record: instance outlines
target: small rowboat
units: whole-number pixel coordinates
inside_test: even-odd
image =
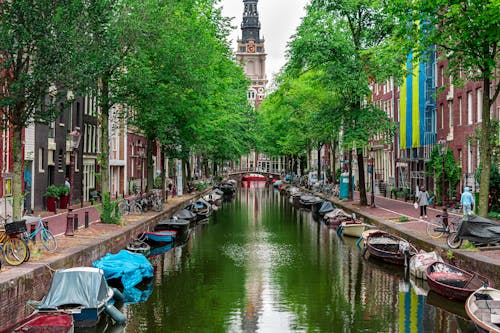
[[[35,312],[29,316],[16,326],[15,330],[8,332],[21,333],[34,333],[38,332],[57,333],[69,333],[74,332],[74,328],[73,317],[71,314],[59,313],[52,313],[48,314],[44,313]]]
[[[366,229],[368,225],[358,220],[350,220],[352,221],[347,221],[341,222],[338,233],[347,236],[359,238]]]
[[[162,231],[157,231],[145,232],[144,234],[146,238],[147,239],[154,242],[159,243],[169,243],[174,241],[177,232],[176,231],[168,230],[160,230]]]
[[[416,254],[417,252],[416,248],[404,239],[384,231],[377,231],[369,234],[365,242],[365,246],[370,255],[382,261],[399,265],[407,265],[412,255]]]
[[[475,324],[479,332],[500,333],[500,290],[488,287],[481,287],[474,292],[466,299],[465,309],[469,317]]]
[[[426,276],[429,288],[439,294],[446,297],[459,300],[464,301],[477,289],[484,285],[488,285],[488,279],[479,275],[476,273],[466,271],[447,263],[441,262],[435,262],[427,268]]]

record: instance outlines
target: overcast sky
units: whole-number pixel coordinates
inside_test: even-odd
[[[288,41],[295,32],[302,18],[305,14],[304,8],[309,1],[307,0],[259,0],[258,5],[258,9],[261,26],[260,36],[265,39],[265,47],[267,54],[266,66],[267,78],[271,82],[275,73],[276,74],[285,63],[285,53]],[[231,35],[232,49],[236,51],[236,42],[237,38],[241,37],[241,24],[244,7],[243,0],[221,0],[220,5],[223,9],[223,15],[227,17],[233,17],[232,24],[236,28]]]

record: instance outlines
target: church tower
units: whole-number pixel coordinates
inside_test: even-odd
[[[265,96],[265,88],[268,82],[266,77],[265,66],[266,55],[264,45],[264,39],[260,39],[260,24],[257,6],[258,0],[243,0],[244,6],[243,20],[241,25],[242,37],[238,41],[238,48],[236,54],[236,58],[244,67],[244,71],[251,80],[252,84],[248,92],[248,101],[257,108]]]

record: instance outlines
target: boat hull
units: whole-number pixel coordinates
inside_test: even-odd
[[[342,235],[346,236],[359,238],[366,229],[366,225],[362,223],[348,223],[344,222],[340,225],[342,225]]]
[[[169,243],[174,241],[176,232],[168,231],[163,231],[145,232],[145,235],[148,240],[159,243]]]
[[[488,287],[484,287],[476,290],[467,298],[465,306],[466,313],[475,325],[479,332],[496,333],[500,333],[500,290]]]
[[[37,333],[41,332],[48,333],[70,333],[74,332],[74,327],[73,318],[71,314],[57,314],[59,313],[51,314],[46,314],[35,312],[35,313],[26,318],[18,327],[13,330],[14,333]]]
[[[248,174],[250,175],[245,175],[242,177],[242,181],[265,181],[267,180],[265,176],[258,174]]]
[[[488,284],[488,280],[475,273],[469,272],[452,265],[442,262],[436,262],[428,266],[426,274],[427,280],[430,289],[443,296],[453,299],[464,301],[477,289],[483,285]]]
[[[405,265],[406,262],[409,261],[412,254],[416,253],[416,249],[405,240],[389,233],[383,232],[374,232],[369,235],[365,243],[367,250],[371,256],[379,260],[398,265]],[[408,244],[409,248],[407,252],[401,250],[401,246],[402,242]]]

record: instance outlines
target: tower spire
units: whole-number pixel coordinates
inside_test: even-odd
[[[246,44],[249,40],[253,40],[257,43],[261,42],[260,37],[260,24],[258,11],[257,6],[258,0],[243,0],[244,4],[244,8],[243,19],[241,26],[242,32],[242,42]]]

